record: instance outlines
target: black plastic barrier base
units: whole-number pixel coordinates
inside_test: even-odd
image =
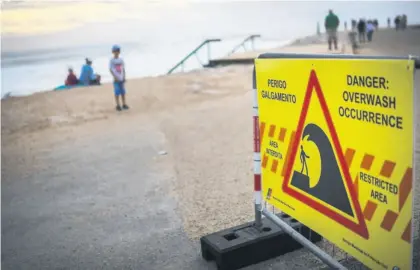
[[[201,243],[201,250],[203,258],[208,261],[213,260],[215,261],[219,270],[230,270],[237,269],[276,257],[301,248],[302,246],[287,234],[282,231],[280,227],[264,217],[262,221],[263,225],[260,230],[255,227],[253,222],[251,222],[204,236],[200,239]],[[284,214],[277,215],[288,223],[297,231],[298,231],[308,239],[315,243],[320,241],[322,237],[297,221]]]

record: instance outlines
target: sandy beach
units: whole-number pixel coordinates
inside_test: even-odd
[[[115,111],[111,85],[39,93],[22,97],[11,97],[1,101],[2,123],[2,265],[5,269],[97,269],[102,268],[127,269],[215,269],[214,263],[201,259],[198,238],[202,235],[252,220],[253,214],[251,77],[252,65],[237,65],[158,77],[129,80],[126,85],[130,110],[119,113]],[[420,55],[420,29],[409,29],[403,33],[385,29],[375,33],[374,41],[361,49],[360,54],[385,55]],[[299,251],[244,269],[318,269],[323,264],[306,250]],[[316,53],[327,53],[327,44],[296,44],[273,51]],[[420,213],[420,181],[417,176],[415,216],[418,237]],[[420,85],[420,73],[416,74],[416,84]],[[342,254],[335,253],[336,258],[343,258]]]

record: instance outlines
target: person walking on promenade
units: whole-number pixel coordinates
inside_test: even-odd
[[[377,19],[374,19],[372,22],[375,28],[375,30],[378,30],[379,26],[379,23]]]
[[[352,19],[351,21],[352,31],[355,31],[356,30],[357,22],[356,20]]]
[[[405,30],[407,26],[407,17],[404,13],[404,15],[402,15],[401,20],[401,26],[402,30]]]
[[[325,26],[328,38],[328,44],[329,50],[332,50],[332,43],[334,43],[334,49],[338,51],[337,38],[337,29],[339,25],[340,22],[338,16],[334,14],[332,10],[329,10],[329,14],[326,16],[325,21]]]
[[[395,27],[396,31],[398,31],[400,27],[401,19],[399,15],[394,19]]]
[[[367,36],[368,42],[371,42],[372,40],[373,35],[375,28],[375,27],[372,21],[369,20],[367,23],[366,29],[367,31]]]
[[[366,31],[366,23],[364,19],[360,19],[357,26],[359,38],[359,43],[365,43],[366,39],[365,37]]]
[[[389,28],[391,28],[391,19],[388,17],[387,21],[388,27]]]

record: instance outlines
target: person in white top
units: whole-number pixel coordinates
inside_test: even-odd
[[[119,45],[114,45],[112,48],[113,57],[110,61],[109,68],[114,80],[114,90],[116,105],[116,110],[118,111],[130,109],[126,103],[125,96],[126,92],[124,84],[126,80],[125,77],[125,67],[123,59],[119,57],[121,49]],[[121,107],[119,98],[121,96],[122,105]]]
[[[375,31],[375,27],[372,21],[370,19],[367,23],[366,29],[367,33],[367,38],[369,43],[370,42],[372,41],[373,33]]]

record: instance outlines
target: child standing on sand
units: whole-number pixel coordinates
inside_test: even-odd
[[[123,59],[119,57],[120,53],[120,48],[118,45],[114,45],[112,48],[113,57],[110,61],[110,71],[114,79],[114,90],[116,105],[116,109],[117,111],[121,111],[123,109],[129,109],[129,108],[126,103],[125,96],[126,91],[124,85],[126,80],[125,79],[125,67]],[[122,106],[120,105],[119,96],[121,96]]]

